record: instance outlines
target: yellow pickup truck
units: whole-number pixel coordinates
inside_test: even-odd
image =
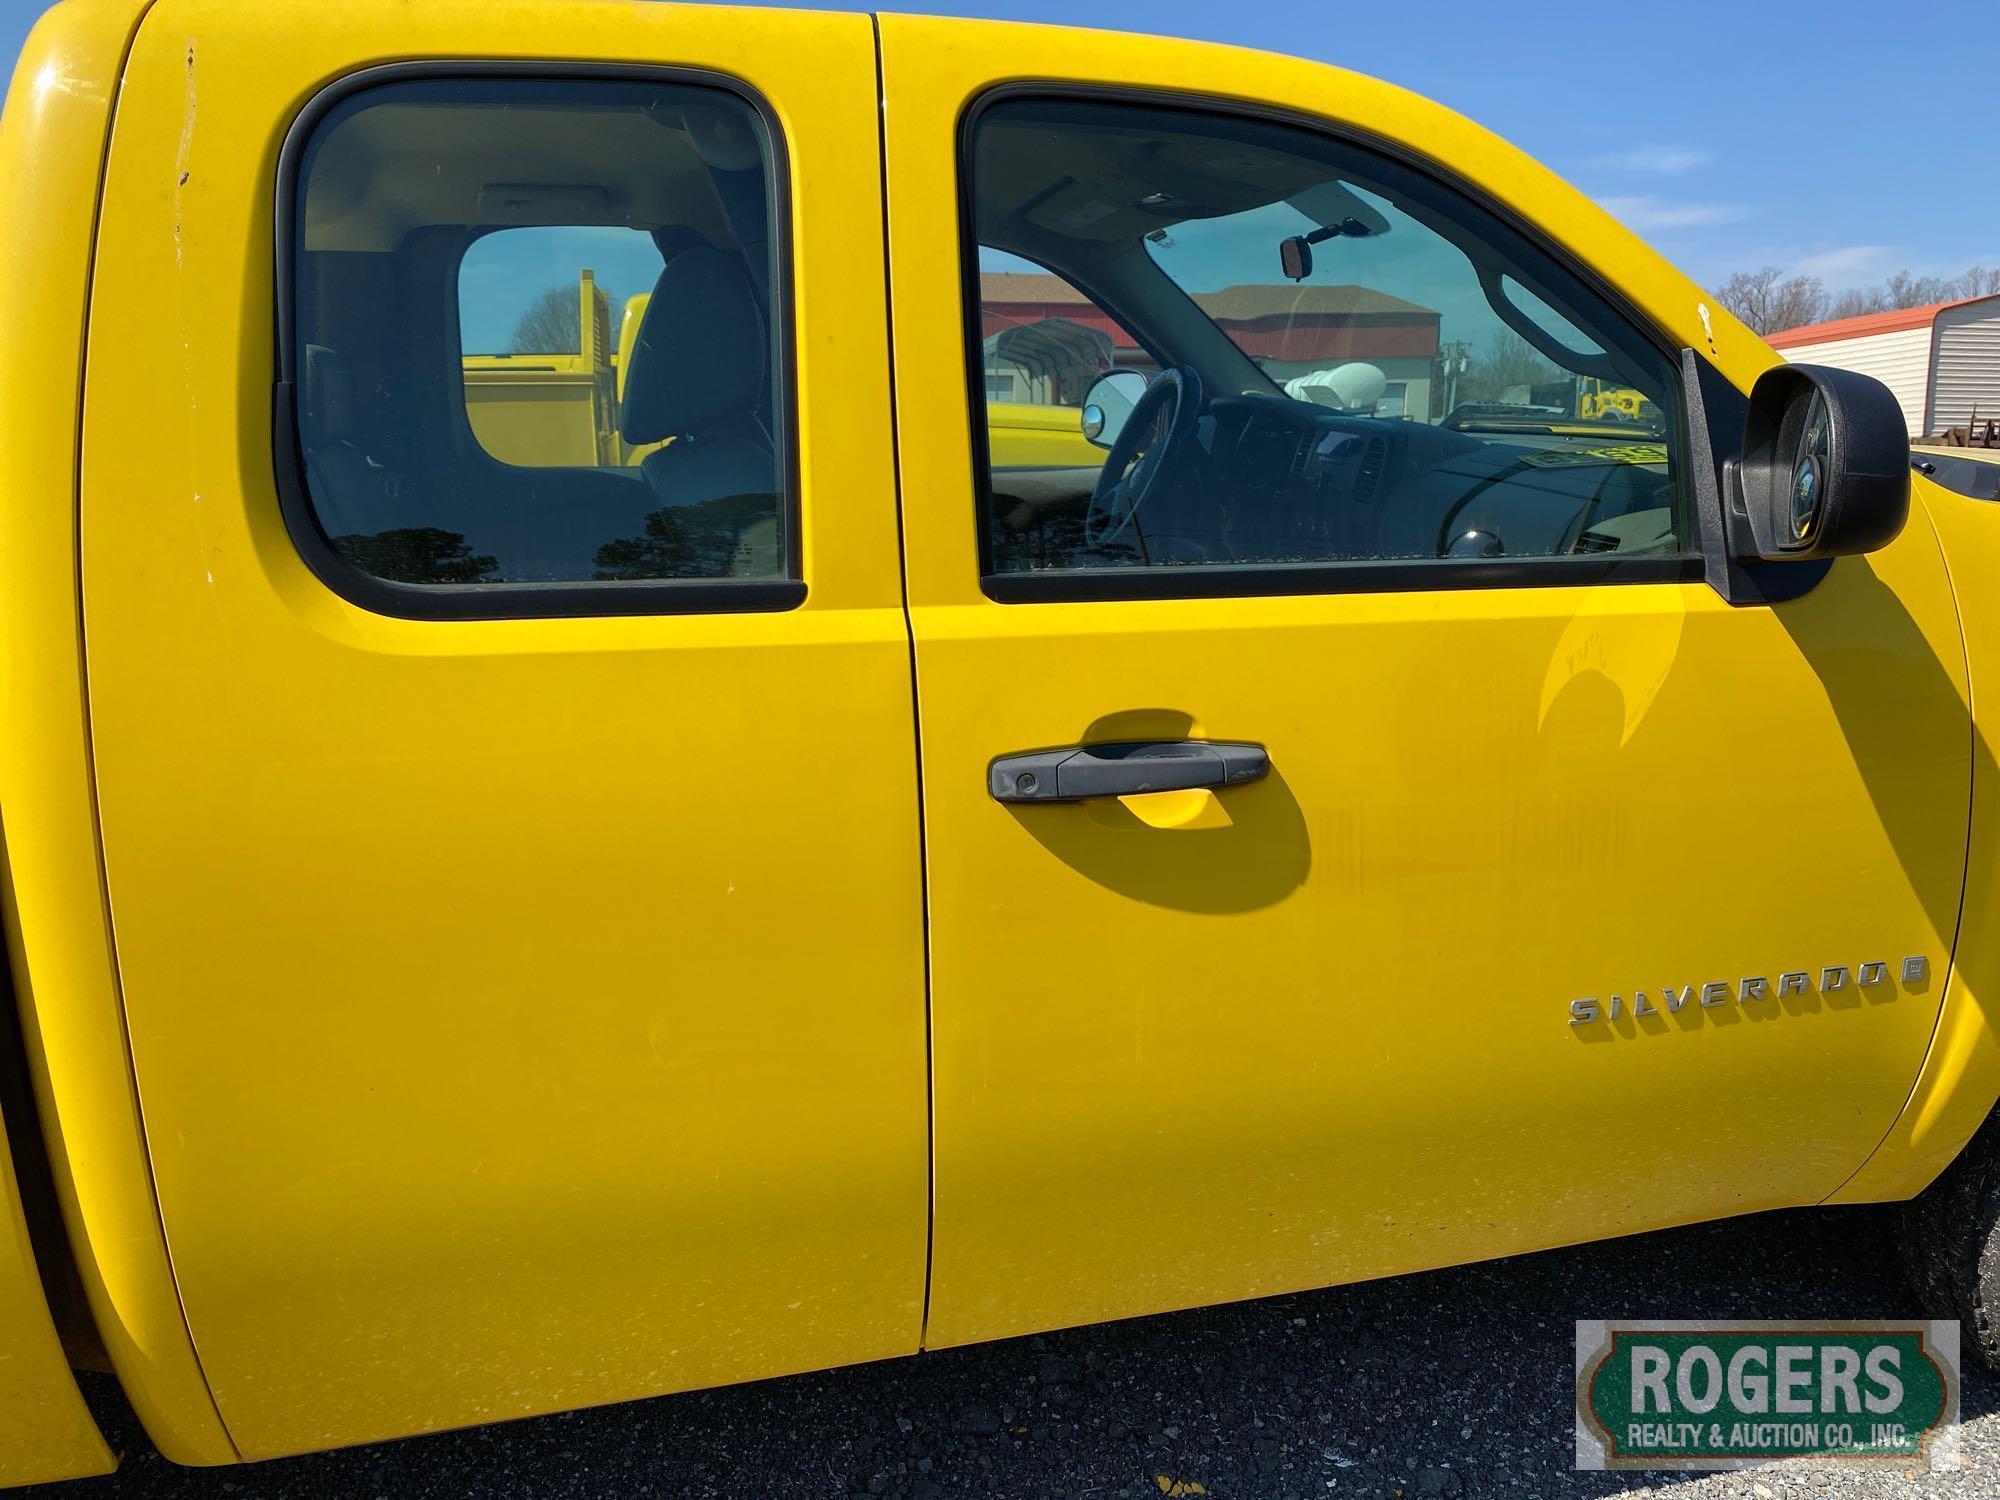
[[[579,272],[564,338],[544,340],[551,348],[517,348],[501,354],[462,354],[465,413],[474,438],[491,457],[513,466],[598,467],[635,463],[634,451],[619,438],[619,357],[630,350],[614,345],[610,330],[610,303],[587,267]],[[621,330],[633,334],[643,315],[643,298],[632,299],[641,305],[621,317]]]
[[[1447,109],[1319,64],[1171,40],[905,17],[529,0],[349,0],[336,27],[269,0],[61,0],[26,43],[0,124],[1,347],[36,354],[0,365],[0,789],[10,996],[0,1059],[0,1478],[26,1482],[112,1467],[70,1372],[100,1348],[155,1443],[177,1463],[226,1464],[1367,1278],[1785,1206],[1908,1199],[1921,1298],[1996,1357],[1994,1100],[2000,1092],[2000,772],[1970,705],[2000,700],[2000,507],[1915,477],[1896,405],[1866,377],[1790,365],[1575,189]],[[533,372],[532,311],[576,291],[576,364]],[[1625,434],[1582,410],[1605,390],[1659,414]]]

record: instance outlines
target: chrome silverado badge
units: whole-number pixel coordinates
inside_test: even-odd
[[[1768,975],[1659,988],[1657,1004],[1646,990],[1633,990],[1630,995],[1612,994],[1607,998],[1585,997],[1568,1002],[1569,1025],[1575,1026],[1680,1012],[1692,1003],[1701,1008],[1775,1001],[1793,997],[1823,997],[1853,991],[1855,997],[1891,998],[1895,991],[1887,961],[1870,961],[1853,966],[1832,964],[1815,970],[1779,971],[1774,984]],[[1928,978],[1928,959],[1920,954],[1903,958],[1897,975],[1903,985],[1919,985]]]

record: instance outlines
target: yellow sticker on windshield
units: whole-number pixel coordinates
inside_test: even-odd
[[[1553,449],[1536,451],[1523,455],[1522,461],[1535,466],[1551,467],[1599,466],[1609,464],[1649,465],[1666,463],[1669,457],[1665,444],[1645,443],[1586,449]]]

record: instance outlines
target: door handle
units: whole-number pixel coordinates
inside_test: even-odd
[[[1269,772],[1269,758],[1264,746],[1250,743],[1184,740],[1108,743],[1020,753],[999,757],[989,766],[989,790],[994,800],[1005,803],[1060,802],[1199,788],[1217,789],[1261,780]]]

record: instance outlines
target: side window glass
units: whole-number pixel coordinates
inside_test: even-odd
[[[339,101],[316,124],[299,160],[293,228],[293,361],[304,499],[331,552],[374,580],[427,590],[510,585],[575,591],[688,580],[774,580],[792,576],[783,316],[772,141],[751,104],[717,87],[628,81],[456,78],[381,83]],[[677,608],[670,594],[633,607]]]
[[[1041,567],[1072,561],[1083,541],[1076,497],[1096,481],[1106,453],[1084,436],[1084,407],[1101,379],[1115,370],[1133,371],[1143,380],[1159,366],[1118,319],[1069,282],[1033,262],[982,246],[978,258],[981,368],[991,510],[1015,559]]]
[[[531,467],[632,467],[644,453],[624,439],[618,422],[623,369],[665,261],[649,233],[615,226],[502,229],[475,239],[460,263],[457,288],[460,350],[467,420],[482,450],[502,463]]]
[[[1522,235],[1436,180],[1360,147],[1296,127],[1153,106],[1017,99],[990,107],[976,121],[968,164],[979,248],[980,349],[990,462],[981,487],[989,574],[1141,567],[1223,568],[1682,557],[1692,553],[1676,363]],[[1099,382],[1123,367],[1150,377],[1133,401]]]

